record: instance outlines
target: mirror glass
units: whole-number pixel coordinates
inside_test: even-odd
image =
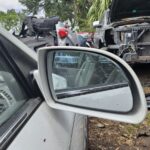
[[[65,50],[58,51],[52,51],[48,53],[47,58],[47,68],[49,84],[52,91],[53,96],[57,102],[63,103],[69,105],[74,105],[93,109],[104,110],[116,111],[125,112],[131,110],[133,105],[133,100],[131,90],[129,86],[129,81],[121,67],[117,63],[107,56],[98,53],[81,51]]]

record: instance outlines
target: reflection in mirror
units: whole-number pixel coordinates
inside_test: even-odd
[[[49,77],[52,72],[52,80],[50,77],[49,80],[50,85],[53,84],[54,93],[57,98],[56,101],[67,104],[80,106],[82,107],[86,107],[94,109],[106,109],[105,106],[107,106],[108,110],[115,111],[119,111],[123,112],[128,111],[132,108],[133,103],[132,96],[127,77],[121,67],[115,62],[108,57],[101,54],[94,53],[81,51],[73,51],[59,50],[61,51],[49,52],[47,59],[47,68]],[[119,108],[120,109],[116,109],[116,107]],[[124,100],[124,102],[120,101]],[[48,64],[53,64],[51,65]]]

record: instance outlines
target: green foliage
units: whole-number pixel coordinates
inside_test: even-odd
[[[68,18],[71,22],[73,27],[78,25],[81,28],[79,29],[83,29],[86,25],[86,27],[88,26],[87,22],[87,15],[90,5],[91,7],[92,1],[93,0],[19,0],[25,7],[26,5],[27,10],[25,10],[29,13],[32,13],[33,15],[37,14],[38,11],[43,9],[44,10],[47,17],[55,16],[59,16],[62,20],[67,20]]]
[[[80,31],[90,30],[91,30],[91,26],[89,26],[89,22],[90,24],[94,21],[99,19],[99,17],[101,17],[104,11],[105,10],[107,9],[111,1],[112,0],[19,0],[25,7],[26,5],[27,10],[25,10],[29,13],[32,13],[33,15],[37,14],[38,11],[43,9],[44,10],[47,17],[55,16],[59,16],[62,20],[67,20],[68,18],[71,22],[73,27],[75,26],[79,26]]]
[[[72,11],[72,0],[45,0],[45,2],[43,6],[44,6],[44,11],[45,9],[46,16],[50,17],[51,16],[58,16],[63,20],[71,19],[69,20],[71,20],[73,16]]]
[[[0,25],[5,28],[5,29],[9,31],[9,30],[13,28],[17,28],[18,27],[18,23],[19,23],[21,17],[21,13],[16,13],[15,10],[11,9],[13,10],[7,10],[9,11],[5,12],[0,11]]]
[[[90,0],[74,0],[74,10],[76,25],[78,25],[80,30],[83,31],[91,30],[88,24],[87,14],[92,3]]]
[[[111,0],[93,0],[92,6],[90,8],[88,14],[88,19],[90,24],[92,24],[93,21],[100,20],[98,19],[102,17],[104,12],[109,6],[111,2]]]
[[[99,19],[103,14],[110,4],[111,0],[19,0],[19,3],[20,1],[22,5],[26,6],[26,8],[25,12],[28,14],[36,15],[37,14],[39,10],[44,10],[47,17],[55,16],[59,16],[62,20],[67,20],[68,18],[71,22],[73,27],[75,26],[79,26],[79,31],[93,31],[92,27],[88,23],[92,24],[92,22]],[[6,13],[1,11],[0,12],[0,22],[2,26],[9,30],[13,27],[17,26],[18,24],[19,21],[20,23],[23,19],[25,14],[21,13],[16,13],[15,10],[8,10]]]
[[[54,16],[59,16],[64,20],[72,18],[72,6],[73,0],[19,0],[19,1],[22,5],[26,6],[27,10],[26,8],[25,12],[29,13],[27,14],[32,13],[34,15],[36,15],[37,14],[39,10],[44,10],[47,17]]]
[[[22,5],[26,6],[27,9],[26,12],[31,13],[34,15],[37,14],[38,10],[39,12],[39,7],[41,3],[41,0],[19,0],[19,1]]]

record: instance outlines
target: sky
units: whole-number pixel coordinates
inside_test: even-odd
[[[24,6],[22,6],[19,2],[19,0],[0,0],[0,11],[4,11],[5,12],[9,9],[14,9],[17,11],[15,12],[19,12],[24,8],[26,7]],[[40,10],[42,11],[38,12],[37,17],[45,17],[45,15],[44,11]]]
[[[15,9],[17,12],[22,10],[22,8],[25,8],[17,1],[19,0],[0,0],[0,11],[5,11],[5,12],[9,9]]]

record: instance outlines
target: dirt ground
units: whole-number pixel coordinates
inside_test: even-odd
[[[149,111],[145,120],[142,124],[136,125],[134,125],[122,123],[111,121],[90,117],[88,120],[88,150],[150,150],[150,113]],[[148,65],[149,64],[145,65],[133,66],[133,68],[138,76],[143,86],[144,90],[146,94],[150,94],[150,64]]]
[[[89,127],[89,135],[88,133],[89,139],[89,150],[150,150],[150,112],[147,116],[147,118],[142,124],[138,125],[134,125],[121,123],[105,120],[94,118],[89,118],[88,122],[89,124],[88,129]]]

